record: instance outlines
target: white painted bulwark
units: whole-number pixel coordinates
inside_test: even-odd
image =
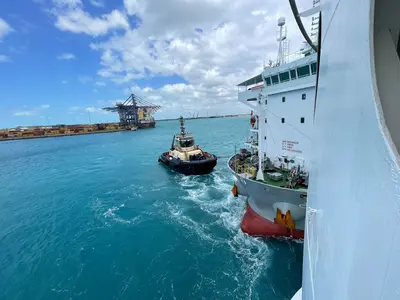
[[[246,90],[238,93],[238,100],[243,103],[249,102],[254,105],[256,104],[260,94],[261,88],[256,89]]]
[[[400,92],[399,59],[394,47],[398,42],[400,24],[400,0],[323,0],[321,4],[323,30],[318,93],[312,148],[312,165],[307,203],[306,230],[304,245],[303,280],[302,286],[303,300],[352,300],[356,299],[371,300],[400,299],[399,271],[400,267],[400,179],[399,158],[395,147],[399,139]]]

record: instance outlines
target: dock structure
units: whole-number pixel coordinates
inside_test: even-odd
[[[119,102],[113,107],[107,107],[103,108],[105,111],[118,112],[120,120],[120,126],[127,129],[136,127],[139,128],[155,128],[155,122],[153,114],[162,107],[153,104],[146,100],[132,93],[124,102]]]

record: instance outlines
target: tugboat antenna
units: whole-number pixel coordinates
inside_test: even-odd
[[[184,124],[184,120],[182,116],[180,118],[180,125],[182,137],[183,136],[186,134]]]

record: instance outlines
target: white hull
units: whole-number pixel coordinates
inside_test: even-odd
[[[236,179],[235,183],[237,187],[239,195],[246,196],[249,205],[256,213],[267,220],[274,222],[274,221],[278,207],[284,215],[290,210],[291,215],[296,224],[296,229],[304,230],[304,222],[306,210],[306,201],[307,191],[300,189],[293,189],[283,188],[267,184],[254,180],[246,178],[236,172],[230,168],[228,162],[228,167]]]

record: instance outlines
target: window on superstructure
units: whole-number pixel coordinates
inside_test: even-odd
[[[280,73],[279,76],[280,82],[285,82],[290,80],[289,73],[290,72],[283,72],[285,73]]]
[[[291,80],[293,80],[297,79],[296,72],[296,70],[294,69],[292,70],[290,70]]]
[[[282,102],[285,102],[286,99],[284,98],[286,97],[282,97]]]
[[[281,118],[281,123],[285,123],[285,118]]]
[[[265,79],[267,87],[268,86],[272,85],[271,84],[271,78],[270,77],[266,77]]]
[[[301,123],[305,123],[305,118],[303,117],[301,117],[301,121],[300,119]]]
[[[278,75],[275,75],[271,76],[272,83],[273,85],[278,84],[279,84],[279,80]]]
[[[265,123],[267,123],[267,118],[265,118]]]
[[[267,105],[267,98],[265,101],[265,105]]]
[[[311,70],[312,74],[316,74],[317,72],[317,63],[315,62],[316,63],[312,63],[311,66]]]
[[[194,144],[194,140],[180,140],[180,146],[183,147],[192,147]]]
[[[306,94],[302,94],[302,100],[306,100]]]
[[[297,72],[298,78],[303,78],[301,77],[309,76],[310,74],[310,69],[309,65],[308,65],[301,67],[297,68]]]

